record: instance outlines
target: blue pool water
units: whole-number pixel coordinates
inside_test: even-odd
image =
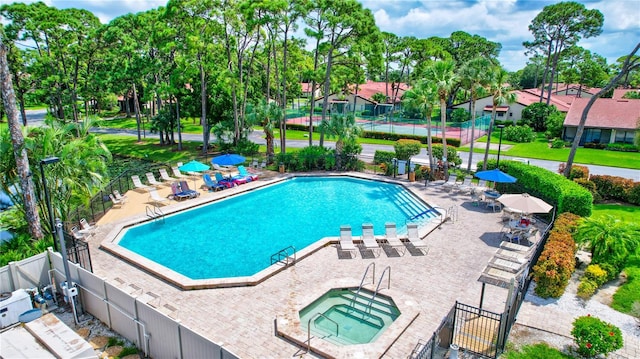
[[[297,177],[280,183],[166,217],[165,221],[152,222],[129,228],[120,240],[119,245],[192,279],[200,279],[250,276],[270,266],[271,255],[288,246],[294,246],[298,251],[326,236],[338,236],[340,225],[350,224],[355,236],[360,235],[362,222],[374,223],[375,235],[384,234],[384,222],[397,222],[399,232],[403,232],[405,223],[416,214],[426,211],[429,207],[400,186],[381,182],[343,177]]]

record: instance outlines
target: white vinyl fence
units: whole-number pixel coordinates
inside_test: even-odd
[[[238,359],[237,355],[184,326],[154,306],[155,297],[150,293],[143,294],[141,289],[132,293],[127,293],[77,265],[69,263],[71,281],[76,283],[79,292],[78,299],[83,310],[98,319],[110,328],[135,344],[147,357],[159,359],[166,358],[189,358]],[[60,284],[65,281],[63,262],[59,253],[50,249],[46,252],[18,262],[12,262],[7,266],[0,268],[0,292],[11,292],[20,288],[42,287],[53,281],[59,294],[62,293]]]

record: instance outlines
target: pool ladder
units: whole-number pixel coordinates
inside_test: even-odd
[[[383,271],[373,295],[370,299],[367,305],[366,310],[370,311],[373,303],[378,293],[386,272],[388,271],[387,279],[388,278],[388,290],[390,287],[391,277],[391,267],[387,266]],[[354,307],[367,275],[369,268],[373,266],[372,285],[375,281],[375,263],[371,262],[367,267],[357,291],[354,295],[349,306]]]
[[[164,224],[164,220],[165,216],[163,213],[157,205],[153,205],[152,207],[148,206],[146,206],[146,216],[151,219],[156,220],[161,219]]]
[[[297,260],[296,255],[296,251],[294,246],[289,246],[271,255],[271,266],[275,263],[282,263],[286,267],[294,264]],[[289,250],[293,251],[289,254]]]

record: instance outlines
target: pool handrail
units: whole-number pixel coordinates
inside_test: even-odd
[[[336,325],[336,337],[340,336],[339,335],[339,326],[337,322],[331,319],[324,314],[319,312],[316,313],[316,314],[311,317],[308,321],[308,336],[307,345],[308,343],[307,349],[307,353],[311,350],[311,346],[310,339],[311,341],[310,334],[311,327],[310,325],[311,321],[318,317],[319,316],[323,317]],[[315,320],[314,322],[314,327],[315,325]]]
[[[368,304],[367,309],[370,311],[373,303],[379,290],[381,284],[384,277],[385,271],[386,273],[388,269],[389,270],[388,275],[388,289],[390,288],[390,284],[391,278],[390,279],[391,271],[391,267],[387,266],[383,271],[381,276],[378,282],[378,284],[375,291]]]
[[[373,285],[375,282],[375,262],[371,262],[366,268],[360,284],[357,291],[354,295],[351,301],[350,306],[353,307],[355,306],[355,303],[359,294],[361,290],[365,279],[369,269],[373,264],[372,283]]]

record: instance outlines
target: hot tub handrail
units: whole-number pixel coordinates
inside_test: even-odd
[[[373,303],[379,290],[381,284],[385,274],[388,269],[388,289],[390,288],[390,284],[391,278],[390,279],[391,271],[391,267],[387,266],[383,271],[381,276],[378,282],[378,284],[375,291],[368,304],[367,309],[370,310]]]
[[[350,306],[353,307],[355,306],[355,303],[359,294],[361,290],[366,277],[369,269],[372,265],[373,267],[372,280],[372,284],[376,283],[375,282],[375,262],[371,262],[366,268],[360,284],[357,291],[354,295],[351,301]]]
[[[316,314],[311,317],[308,321],[308,341],[307,352],[309,352],[311,348],[311,344],[310,342],[311,338],[310,336],[311,324],[310,326],[311,321],[318,317],[319,316],[323,317],[336,325],[336,337],[340,336],[339,335],[339,327],[338,323],[328,317],[324,314],[320,312],[317,312]],[[315,320],[314,322],[314,327],[315,325]]]

